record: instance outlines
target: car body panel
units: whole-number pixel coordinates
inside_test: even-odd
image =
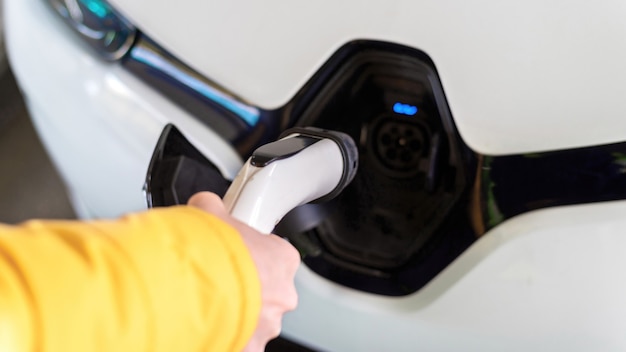
[[[621,67],[626,60],[626,4],[621,0],[607,0],[596,2],[559,0],[548,3],[538,0],[518,2],[484,1],[415,1],[405,0],[361,2],[353,1],[321,1],[306,3],[274,0],[267,2],[242,1],[210,2],[183,0],[175,3],[140,0],[111,0],[113,4],[140,28],[195,69],[261,107],[272,108],[285,104],[337,49],[348,41],[362,38],[394,42],[422,50],[432,58],[438,70],[451,109],[460,133],[468,145],[478,152],[495,155],[545,151],[610,143],[626,140],[626,122],[621,115],[626,110],[625,89],[626,73]]]
[[[8,1],[6,8],[9,33],[8,48],[14,71],[21,89],[26,93],[26,101],[37,131],[67,184],[80,217],[116,217],[130,211],[144,210],[147,206],[142,189],[151,156],[163,127],[168,123],[176,123],[204,154],[208,156],[226,177],[234,177],[243,161],[228,143],[183,110],[168,101],[118,65],[100,60],[88,46],[79,41],[62,20],[56,17],[44,1],[30,1]]]
[[[405,297],[384,297],[360,292],[329,282],[302,266],[296,278],[299,301],[298,310],[285,316],[283,333],[287,336],[324,351],[588,351],[623,351],[626,347],[626,337],[621,329],[626,322],[626,282],[622,273],[626,258],[622,253],[626,243],[623,233],[626,201],[591,205],[571,206],[542,210],[522,215],[506,222],[489,232],[475,243],[424,288],[416,293]]]

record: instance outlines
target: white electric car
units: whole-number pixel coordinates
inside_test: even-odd
[[[300,300],[298,309],[284,318],[283,336],[293,349],[336,351],[626,351],[626,75],[626,4],[622,1],[459,1],[255,1],[39,0],[4,0],[5,30],[10,61],[39,134],[64,179],[78,214],[83,218],[110,217],[155,206],[183,203],[195,190],[223,192],[251,152],[292,126],[312,126],[349,133],[359,146],[359,170],[350,186],[333,201],[296,208],[274,231],[289,238],[305,255],[296,279]]]

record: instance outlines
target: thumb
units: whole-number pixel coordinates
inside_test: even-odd
[[[189,205],[217,215],[225,214],[226,212],[222,199],[216,194],[209,192],[200,192],[193,195],[189,200],[187,204]]]

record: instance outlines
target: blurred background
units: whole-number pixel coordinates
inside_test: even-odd
[[[43,147],[31,123],[20,92],[10,69],[6,69],[0,75],[0,223],[15,224],[32,218],[61,219],[70,219],[76,218],[66,194],[64,186]]]

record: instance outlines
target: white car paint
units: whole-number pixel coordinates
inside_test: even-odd
[[[87,45],[83,45],[63,21],[54,14],[43,0],[19,0],[6,2],[9,53],[20,87],[25,93],[26,102],[37,130],[52,158],[67,184],[75,207],[81,217],[116,217],[128,212],[146,209],[147,205],[142,189],[148,165],[158,138],[165,124],[174,122],[200,150],[209,157],[226,177],[234,177],[242,162],[237,153],[220,137],[202,125],[198,120],[162,97],[121,67],[98,59]]]
[[[506,6],[496,2],[423,2],[419,11],[408,2],[378,3],[354,8],[354,2],[332,3],[248,2],[199,3],[197,12],[184,7],[190,0],[176,3],[116,0],[117,6],[158,40],[207,75],[258,104],[271,106],[283,103],[343,41],[357,37],[394,40],[427,51],[437,64],[454,114],[467,141],[477,150],[496,154],[599,144],[624,139],[623,92],[624,73],[616,68],[624,60],[624,5],[617,2],[590,3],[557,1],[550,4],[528,1]],[[322,350],[339,351],[531,351],[626,351],[626,282],[622,271],[626,266],[625,201],[541,210],[513,218],[486,234],[422,290],[400,299],[363,293],[334,284],[301,267],[296,279],[300,300],[299,308],[285,317],[284,335]],[[85,216],[111,217],[146,207],[141,190],[151,153],[163,126],[172,121],[227,177],[233,177],[242,163],[235,152],[218,136],[118,66],[99,60],[41,0],[5,0],[9,51],[14,70],[37,129]],[[175,37],[182,34],[191,40],[176,44]],[[372,19],[387,19],[385,26]]]
[[[363,38],[390,41],[421,49],[431,57],[436,65],[456,123],[463,138],[477,152],[494,155],[542,151],[602,144],[626,140],[626,120],[622,117],[626,108],[626,70],[622,69],[626,58],[626,2],[619,0],[585,1],[581,0],[475,1],[400,0],[359,2],[326,0],[310,2],[273,0],[260,2],[240,0],[217,2],[181,0],[174,4],[164,1],[134,0],[111,0],[114,5],[149,35],[197,70],[254,103],[264,107],[277,107],[288,101],[338,47],[350,40]]]
[[[526,214],[508,221],[486,234],[424,288],[412,295],[398,298],[377,296],[349,289],[321,278],[304,266],[300,267],[296,280],[299,302],[298,310],[285,316],[283,334],[325,351],[620,351],[626,350],[626,335],[623,330],[626,323],[626,277],[623,273],[626,263],[625,249],[626,201],[548,209]]]

